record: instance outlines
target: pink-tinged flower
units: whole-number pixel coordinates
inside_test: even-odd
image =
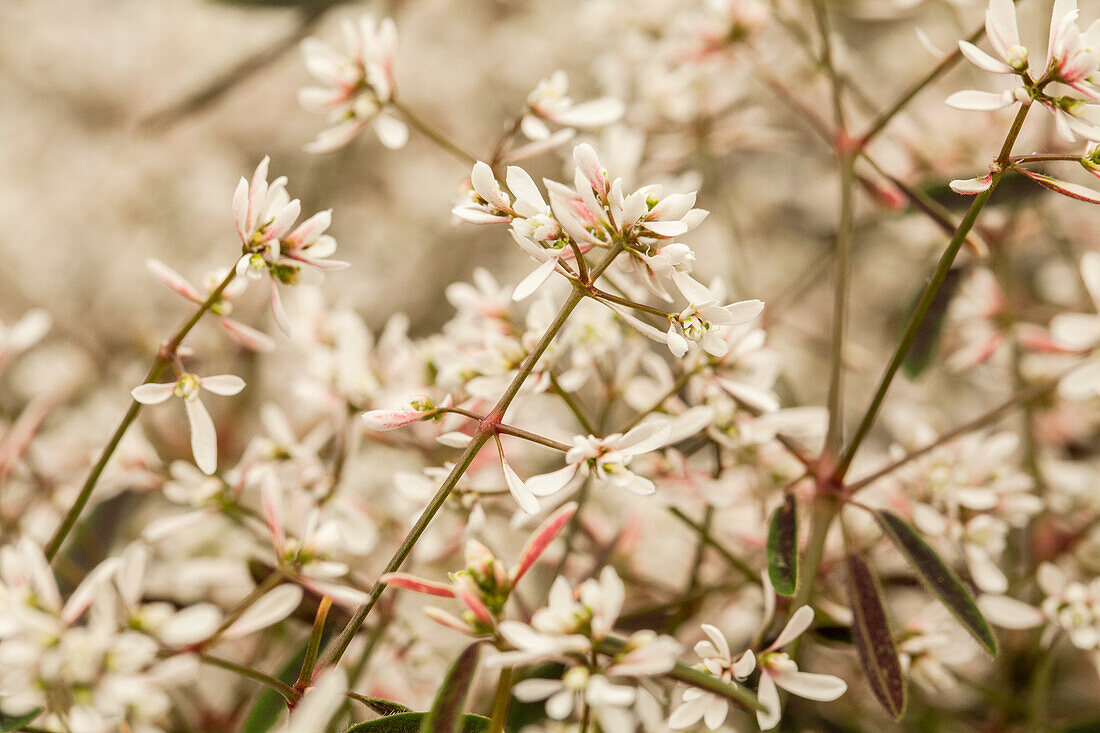
[[[238,343],[246,348],[261,352],[268,352],[274,349],[275,343],[271,337],[255,329],[229,317],[233,307],[231,302],[247,288],[246,281],[236,280],[226,287],[219,298],[210,308],[210,313],[214,315],[224,330]],[[157,259],[147,259],[146,268],[164,285],[193,303],[200,305],[204,303],[210,294],[225,277],[225,273],[213,272],[206,278],[206,295],[202,293],[172,268]]]
[[[1074,351],[1093,352],[1100,344],[1100,316],[1095,313],[1063,313],[1055,316],[1050,323],[1051,337],[1058,346]],[[1064,377],[1059,385],[1059,393],[1070,399],[1085,399],[1100,394],[1100,360],[1094,355]],[[1081,275],[1095,308],[1100,309],[1100,252],[1088,252],[1081,259]]]
[[[545,140],[551,137],[551,130],[544,122],[550,122],[567,128],[594,128],[609,125],[620,119],[624,111],[622,102],[610,96],[577,104],[568,97],[568,77],[564,71],[557,70],[547,79],[542,80],[529,95],[527,101],[527,111],[521,122],[521,129],[531,140]]]
[[[949,185],[954,192],[964,195],[975,195],[988,190],[992,184],[992,172],[983,176],[970,179],[959,179],[951,181]]]
[[[732,657],[728,641],[719,629],[709,624],[703,624],[702,629],[709,640],[699,641],[693,649],[701,659],[700,666],[709,673],[730,684],[745,680],[756,667],[756,658],[751,649],[745,651],[736,660]],[[716,730],[724,723],[728,714],[728,700],[696,688],[692,688],[683,692],[682,703],[670,715],[668,723],[673,730],[687,729],[701,720],[709,729]]]
[[[1100,102],[1100,94],[1094,85],[1097,81],[1094,77],[1100,65],[1100,21],[1093,22],[1084,34],[1078,29],[1077,22],[1079,13],[1076,0],[1055,0],[1052,12],[1045,75],[1054,81],[1065,84],[1094,101]]]
[[[786,625],[772,644],[757,655],[757,662],[761,672],[758,690],[758,699],[768,710],[757,712],[758,722],[762,730],[769,730],[779,724],[782,711],[778,688],[800,697],[820,701],[829,701],[837,699],[848,689],[843,679],[830,675],[800,672],[795,661],[786,654],[778,651],[803,634],[813,622],[814,612],[809,606],[803,606],[794,612]]]
[[[0,368],[13,357],[28,349],[44,337],[52,325],[52,319],[46,311],[39,309],[30,309],[21,318],[10,326],[6,326],[0,321]]]
[[[366,411],[361,417],[368,428],[377,431],[386,431],[393,430],[436,415],[440,415],[441,410],[452,405],[452,400],[449,394],[438,406],[427,396],[418,397],[411,401],[408,407],[393,409],[378,409]]]
[[[670,321],[669,329],[665,337],[670,351],[677,357],[683,357],[688,351],[691,343],[697,344],[707,353],[715,357],[722,357],[729,351],[729,345],[723,336],[729,327],[748,323],[757,318],[764,308],[764,302],[755,299],[743,301],[723,306],[715,293],[691,278],[680,278],[675,282],[690,304]]]
[[[213,474],[217,468],[217,440],[214,423],[199,397],[201,388],[219,395],[230,396],[238,394],[245,387],[245,382],[239,377],[232,375],[221,375],[201,377],[191,373],[184,373],[173,383],[147,383],[134,388],[131,393],[135,401],[145,405],[159,404],[174,396],[181,398],[184,402],[191,432],[191,444],[196,464],[207,475]]]
[[[997,57],[991,56],[967,41],[960,41],[958,45],[962,54],[978,68],[993,73],[1013,74],[1026,73],[1028,68],[1028,50],[1021,46],[1014,3],[1010,0],[990,0],[985,19],[986,34]]]
[[[528,489],[536,496],[548,496],[563,490],[579,472],[591,475],[599,486],[613,485],[639,495],[651,495],[656,489],[652,481],[631,471],[629,467],[633,458],[667,445],[673,434],[672,424],[663,420],[655,420],[638,426],[623,434],[616,433],[603,438],[574,436],[573,447],[566,453],[566,466],[557,471],[529,478],[526,483]]]
[[[1043,76],[1033,81],[1029,74],[1028,50],[1020,44],[1015,8],[1012,0],[991,0],[986,15],[987,34],[996,56],[985,53],[969,42],[960,41],[959,46],[964,56],[980,69],[994,73],[1019,75],[1024,85],[999,93],[970,90],[957,92],[947,99],[947,104],[958,109],[983,111],[999,109],[1016,103],[1029,104],[1034,98],[1054,115],[1057,130],[1064,139],[1073,142],[1077,135],[1092,140],[1100,140],[1100,110],[1083,100],[1068,96],[1051,97],[1045,91],[1046,85],[1053,82],[1064,84],[1091,100],[1100,102],[1100,92],[1094,86],[1094,76],[1100,63],[1100,55],[1097,50],[1100,39],[1100,23],[1093,23],[1083,35],[1076,26],[1078,13],[1076,0],[1056,0],[1052,14],[1046,65]]]
[[[267,181],[269,158],[265,157],[257,167],[250,182],[242,177],[234,193],[233,210],[244,253],[235,266],[237,275],[257,279],[266,274],[269,278],[272,310],[276,323],[284,333],[289,333],[289,321],[283,307],[278,285],[316,284],[322,280],[324,271],[343,269],[349,264],[328,258],[336,251],[336,241],[325,233],[331,222],[331,210],[319,212],[291,230],[301,212],[301,205],[297,199],[291,200],[285,190],[286,178],[281,176],[269,185]]]
[[[466,569],[450,574],[450,583],[440,583],[401,573],[390,573],[382,576],[381,583],[429,595],[459,600],[467,608],[463,618],[459,619],[439,609],[431,609],[431,618],[470,635],[484,634],[494,628],[508,599],[519,580],[528,572],[548,546],[573,517],[578,504],[570,503],[562,507],[539,526],[528,540],[517,563],[507,570],[488,548],[475,540],[467,540],[465,555]]]
[[[394,57],[397,41],[397,30],[390,18],[378,22],[368,15],[360,18],[357,24],[347,20],[343,25],[347,53],[342,53],[314,38],[304,40],[301,47],[307,70],[323,85],[303,88],[299,93],[299,104],[308,111],[327,115],[333,125],[305,147],[307,151],[317,153],[332,151],[344,146],[357,136],[367,124],[371,125],[382,144],[391,149],[399,149],[407,143],[408,130],[404,122],[390,112],[388,107],[394,92]]]

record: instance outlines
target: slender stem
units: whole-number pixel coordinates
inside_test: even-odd
[[[505,733],[505,724],[511,695],[513,672],[512,668],[506,667],[501,669],[492,704],[491,718],[488,733]]]
[[[791,609],[796,609],[810,602],[823,557],[825,544],[833,519],[839,510],[840,505],[833,496],[819,491],[814,500],[811,516],[810,536],[802,562],[801,577]]]
[[[206,653],[198,655],[201,662],[227,670],[257,682],[276,691],[289,702],[297,701],[301,695],[289,685],[263,672],[233,661]]]
[[[998,169],[992,175],[990,187],[985,191],[977,195],[944,252],[930,281],[919,300],[901,341],[895,351],[883,375],[861,422],[838,464],[834,476],[842,479],[862,442],[866,437],[874,423],[891,383],[902,364],[937,293],[953,263],[968,233],[1004,175],[1004,167],[1032,105],[1024,103],[1017,114],[997,158]]]
[[[665,319],[671,318],[675,315],[667,311],[632,300],[628,298],[618,296],[593,287],[590,291],[593,297],[628,307],[637,310],[653,314]]]
[[[961,436],[984,427],[994,422],[1016,406],[1028,404],[1050,392],[1057,386],[1059,380],[1055,379],[1037,385],[1015,394],[997,406],[941,435],[935,440],[906,454],[873,473],[845,486],[845,495],[852,495],[870,484],[943,445]]]
[[[205,640],[196,645],[196,649],[200,651],[207,649],[213,646],[230,626],[234,623],[253,605],[268,592],[284,580],[284,575],[280,569],[275,569],[242,600],[231,613],[229,613],[214,633]]]
[[[570,393],[561,387],[556,377],[551,373],[549,377],[550,386],[549,391],[561,397],[564,402],[576,418],[581,425],[583,429],[591,435],[595,435],[598,432],[596,427],[587,416],[580,405]]]
[[[744,576],[748,581],[759,582],[759,575],[744,562],[711,536],[706,526],[699,523],[687,516],[683,511],[676,507],[670,507],[669,510],[672,515],[697,532],[701,541],[715,549],[730,565]]]
[[[129,428],[136,419],[143,405],[134,400],[89,473],[76,499],[43,551],[48,561],[52,562],[86,506],[103,471]],[[223,292],[237,275],[232,267],[228,274],[199,307],[189,320],[185,322],[159,351],[143,383],[154,381],[161,376],[184,339],[207,311],[219,301]]]
[[[570,315],[587,293],[583,286],[575,285],[567,299],[543,335],[519,368],[516,375],[487,418],[483,420],[452,470],[387,564],[382,574],[397,572],[450,494],[481,448],[494,435],[507,409],[553,340],[564,326]],[[369,594],[368,600],[358,607],[349,622],[327,649],[321,663],[322,667],[331,667],[340,659],[386,588],[384,583],[376,581]],[[623,242],[617,242],[603,259],[591,272],[594,282],[624,249]]]
[[[510,435],[519,438],[553,449],[565,452],[569,450],[570,446],[538,434],[500,422],[496,424],[495,431],[499,433]],[[457,414],[483,422],[487,417],[462,408],[448,407],[439,409],[438,412],[443,412]]]
[[[851,267],[850,261],[853,220],[854,157],[846,153],[838,153],[838,159],[841,170],[841,190],[840,213],[835,246],[836,267],[833,309],[833,320],[830,347],[830,373],[827,406],[829,418],[824,451],[826,455],[836,456],[843,441],[843,409],[844,343],[850,288],[849,284]]]
[[[911,85],[897,100],[892,106],[883,112],[868,126],[867,131],[860,136],[856,144],[858,150],[862,150],[874,138],[881,132],[898,113],[908,105],[910,101],[926,87],[955,65],[962,57],[961,49],[956,48],[953,52],[946,56],[930,71]],[[985,33],[984,25],[967,36],[966,40],[971,43],[975,43],[983,37]]]
[[[404,105],[395,99],[390,101],[389,105],[400,113],[410,125],[462,162],[470,166],[479,161],[476,157],[468,153],[429,124],[420,118]]]

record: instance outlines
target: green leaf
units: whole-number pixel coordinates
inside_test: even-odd
[[[421,731],[425,733],[458,733],[462,728],[465,702],[474,677],[481,645],[480,641],[472,644],[463,651],[452,665],[436,695],[431,709],[423,721]]]
[[[848,593],[854,616],[853,623],[853,637],[861,663],[867,675],[871,689],[882,705],[897,721],[904,715],[907,699],[906,682],[902,673],[898,653],[882,601],[877,579],[864,559],[852,553],[848,558]]]
[[[348,729],[345,733],[420,733],[429,719],[429,713],[421,713],[412,712],[397,714],[358,724]],[[457,733],[486,733],[489,729],[490,719],[478,715],[468,714],[460,717],[461,727],[455,729]]]
[[[934,296],[924,319],[919,326],[914,340],[903,362],[903,367],[907,375],[912,379],[917,378],[933,361],[937,353],[939,342],[950,304],[963,280],[964,271],[961,267],[948,270],[941,286]],[[906,313],[911,313],[920,295],[918,295]]]
[[[43,711],[40,707],[27,713],[16,716],[11,716],[4,713],[0,712],[0,733],[6,733],[19,730],[28,725],[41,715]]]
[[[346,695],[357,701],[362,703],[368,707],[377,714],[385,717],[402,713],[412,712],[411,709],[397,702],[385,699],[365,696],[351,691],[347,691]]]
[[[876,516],[885,533],[907,559],[921,581],[952,613],[981,646],[994,656],[998,653],[996,639],[969,590],[952,570],[948,567],[931,546],[920,537],[916,530],[898,516],[888,511],[881,510],[876,512]]]
[[[798,582],[798,524],[797,505],[793,494],[787,493],[784,503],[777,508],[771,517],[766,548],[769,577],[776,592],[785,597],[795,596]]]

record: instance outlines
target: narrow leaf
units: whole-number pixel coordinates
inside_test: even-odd
[[[793,494],[787,493],[784,503],[777,508],[771,517],[766,548],[769,578],[776,592],[784,597],[791,597],[795,595],[798,582],[798,526],[797,505]]]
[[[864,559],[854,554],[848,557],[848,593],[854,616],[853,623],[853,638],[872,691],[886,710],[898,721],[903,717],[906,705],[906,682],[902,673],[897,651],[883,604],[877,579]]]
[[[421,733],[457,733],[463,730],[463,712],[467,695],[472,684],[480,650],[480,642],[475,642],[465,649],[452,665],[437,693],[432,708],[422,721]]]
[[[898,516],[888,511],[877,511],[876,515],[880,525],[893,543],[908,560],[922,582],[952,613],[981,646],[995,657],[997,653],[996,639],[969,590],[952,570],[948,567],[931,546],[920,537],[916,530]]]
[[[381,698],[370,697],[349,691],[345,695],[355,700],[362,703],[379,715],[384,717],[403,713],[412,712],[411,709],[397,702]]]
[[[379,719],[358,724],[348,729],[345,733],[419,733],[423,730],[430,730],[426,726],[430,717],[429,713],[408,712],[391,715]],[[459,726],[454,729],[456,733],[487,733],[490,722],[489,718],[477,715],[469,714],[460,717]]]
[[[39,708],[24,714],[16,716],[10,716],[0,712],[0,733],[6,733],[20,730],[31,723],[42,714],[43,710]]]

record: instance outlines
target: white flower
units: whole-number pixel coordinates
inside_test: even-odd
[[[591,474],[598,484],[615,486],[640,495],[648,495],[655,492],[655,486],[652,481],[631,471],[629,467],[633,458],[660,448],[667,444],[672,436],[672,425],[667,421],[655,420],[638,426],[623,434],[613,434],[604,438],[575,436],[573,440],[573,446],[566,454],[566,466],[558,471],[533,477],[524,483],[535,496],[548,496],[563,490],[580,470]]]
[[[6,326],[0,321],[0,368],[4,365],[9,359],[28,349],[45,336],[52,324],[52,319],[46,311],[39,309],[31,309],[12,325]]]
[[[777,687],[797,696],[818,701],[829,701],[837,699],[846,691],[847,685],[843,680],[831,675],[800,672],[795,662],[786,654],[779,651],[807,630],[813,621],[814,613],[810,607],[804,606],[794,612],[787,624],[773,643],[759,654],[757,659],[761,674],[758,691],[758,699],[767,708],[767,712],[757,711],[757,719],[762,730],[769,730],[779,724],[782,708]]]
[[[134,388],[131,393],[135,401],[146,405],[159,404],[174,396],[183,399],[190,427],[193,454],[197,465],[206,474],[213,474],[217,468],[217,440],[214,423],[200,399],[200,390],[205,389],[216,394],[227,396],[236,395],[244,388],[245,382],[239,377],[232,375],[221,375],[201,377],[191,373],[184,373],[173,383],[147,383]]]
[[[743,652],[736,661],[732,658],[728,641],[719,629],[709,624],[703,624],[702,629],[709,640],[699,641],[693,649],[702,660],[701,665],[706,671],[728,683],[745,680],[757,666],[755,656],[751,649]],[[686,729],[702,720],[709,729],[716,730],[724,723],[728,713],[728,700],[696,688],[690,688],[683,693],[682,702],[669,716],[668,726],[675,730]]]
[[[619,100],[607,97],[576,104],[567,96],[568,78],[564,71],[558,70],[553,73],[550,78],[540,81],[527,98],[528,112],[522,117],[521,130],[532,140],[544,140],[550,138],[551,132],[544,121],[571,128],[585,128],[600,127],[612,124],[622,116],[625,107]]]
[[[688,351],[691,343],[697,344],[707,353],[715,357],[722,357],[729,351],[729,345],[724,337],[729,327],[751,322],[763,311],[764,303],[758,300],[747,300],[723,306],[716,295],[690,277],[677,279],[676,284],[690,304],[671,320],[665,337],[670,351],[677,357],[683,357]]]
[[[379,22],[365,14],[356,24],[346,20],[342,27],[348,52],[341,53],[315,38],[306,38],[301,47],[307,70],[324,86],[303,88],[299,93],[299,103],[308,111],[327,114],[333,126],[319,135],[305,150],[317,153],[331,151],[348,144],[369,122],[385,147],[393,149],[403,148],[408,138],[408,129],[402,121],[388,111],[394,88],[393,68],[397,34],[393,21],[388,18]]]
[[[291,231],[301,211],[300,201],[290,199],[285,189],[286,177],[279,177],[269,185],[267,181],[269,158],[265,156],[256,169],[250,182],[242,177],[234,193],[233,208],[237,229],[243,245],[243,254],[236,264],[237,275],[258,279],[266,273],[269,277],[272,310],[276,323],[284,333],[289,333],[289,324],[277,285],[315,284],[321,280],[323,271],[342,269],[349,265],[345,262],[329,259],[336,249],[336,241],[325,233],[331,222],[331,210],[318,212]]]
[[[1051,320],[1050,327],[1051,337],[1059,346],[1076,351],[1092,351],[1100,344],[1100,315],[1093,313],[1060,313]],[[1063,378],[1059,386],[1059,393],[1070,399],[1083,399],[1100,394],[1100,359],[1092,357]],[[1100,253],[1090,252],[1081,257],[1081,275],[1094,306],[1100,309]]]

